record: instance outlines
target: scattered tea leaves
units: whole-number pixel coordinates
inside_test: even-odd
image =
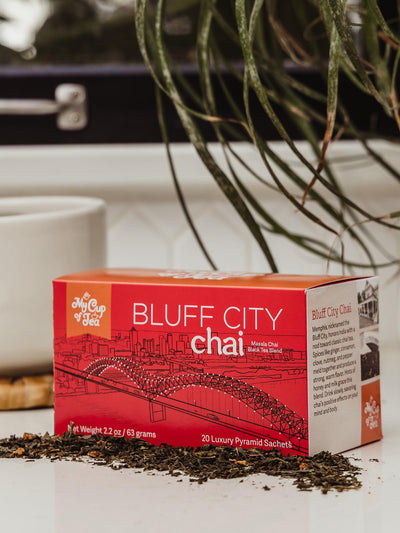
[[[18,456],[23,456],[25,453],[25,449],[21,447],[20,446],[11,453],[11,457]]]
[[[318,487],[324,494],[333,489],[340,491],[359,488],[361,484],[357,476],[361,469],[352,464],[348,458],[338,454],[333,455],[327,452],[322,452],[312,457],[286,456],[277,450],[245,449],[207,445],[199,448],[185,447],[175,447],[167,445],[156,446],[140,439],[125,439],[100,435],[80,436],[70,431],[61,436],[51,436],[47,433],[42,436],[26,433],[21,437],[11,437],[0,441],[0,458],[22,458],[29,461],[41,458],[47,458],[53,461],[58,460],[88,461],[92,464],[108,466],[115,470],[130,468],[142,471],[156,471],[165,472],[173,477],[188,476],[190,482],[203,483],[211,479],[221,479],[242,478],[254,474],[262,474],[292,479],[295,486],[302,491],[308,491]],[[269,487],[265,485],[264,490],[268,491]]]

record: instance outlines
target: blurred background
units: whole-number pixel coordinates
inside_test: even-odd
[[[142,61],[135,34],[135,0],[0,0],[0,101],[46,101],[49,110],[54,99],[71,97],[57,94],[58,88],[73,87],[72,98],[77,98],[78,104],[65,118],[66,123],[53,113],[2,114],[0,130],[0,196],[63,195],[96,196],[105,200],[107,207],[108,266],[210,268],[210,264],[195,239],[172,179],[157,116],[154,81]],[[164,97],[164,110],[177,174],[192,220],[205,243],[216,267],[227,270],[269,271],[270,267],[257,244],[202,163],[197,158],[172,104]],[[334,144],[329,148],[330,163],[348,195],[357,199],[367,212],[389,213],[398,210],[397,182],[375,159],[351,142]],[[201,84],[196,63],[196,34],[200,11],[198,0],[170,0],[164,17],[163,34],[169,53],[185,75],[189,86],[198,90]],[[351,110],[355,127],[377,137],[376,151],[396,168],[400,165],[398,146],[384,141],[398,135],[395,121],[384,112],[376,101],[344,77],[340,83],[341,99]],[[326,236],[322,228],[299,215],[298,210],[271,187],[267,188],[242,166],[240,176],[251,184],[253,193],[290,232],[303,234],[322,241],[327,248],[338,249],[337,239]],[[296,245],[279,234],[265,230],[279,270],[288,273],[341,273],[342,266]],[[397,265],[382,270],[382,307],[387,318],[382,326],[386,339],[392,343],[398,340],[399,292]],[[254,112],[254,121],[261,136],[272,143],[278,156],[306,181],[310,179],[309,173],[280,137],[273,125],[262,113]],[[295,61],[288,52],[282,61],[293,80],[318,92],[325,91],[325,85],[318,72],[305,62]],[[292,15],[297,0],[274,2],[275,18],[301,45],[307,38]],[[400,247],[398,234],[376,225],[373,230],[374,238],[386,251],[376,250],[376,260],[386,262],[399,257]],[[201,120],[199,127],[220,168],[228,169],[213,126]],[[305,156],[314,162],[315,153],[292,118],[282,114],[282,122]],[[263,163],[252,146],[237,142],[236,152],[270,183]],[[242,53],[220,31],[215,34],[218,44],[231,65],[241,65]],[[359,34],[361,0],[348,2],[354,42],[362,54],[364,43]],[[227,67],[222,74],[232,96],[239,101],[242,97],[242,81]],[[388,21],[397,20],[397,7],[393,1],[383,1],[378,4]],[[217,2],[224,21],[232,22],[232,2]],[[222,86],[215,84],[215,96],[222,116],[226,108]],[[318,47],[323,59],[328,57],[329,43],[322,33],[318,37]],[[323,137],[325,125],[316,121],[313,125],[316,135]],[[356,249],[351,257],[356,261],[364,254]],[[307,2],[307,9],[315,10],[315,2]],[[351,272],[369,273],[368,269],[355,269]],[[150,8],[158,2],[149,0]]]

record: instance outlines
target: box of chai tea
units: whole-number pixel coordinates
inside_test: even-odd
[[[104,269],[68,275],[54,280],[54,333],[55,431],[64,433],[73,421],[76,433],[87,435],[98,433],[129,438],[141,438],[153,443],[195,447],[208,444],[273,449],[292,454],[311,455],[323,450],[337,453],[381,438],[381,402],[380,398],[378,281],[376,277],[306,276],[271,274],[114,269]]]

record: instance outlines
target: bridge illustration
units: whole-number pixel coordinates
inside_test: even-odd
[[[146,369],[132,358],[114,356],[112,357],[101,357],[93,361],[84,369],[73,368],[60,363],[56,363],[56,369],[83,379],[87,392],[91,383],[137,396],[147,400],[152,404],[175,408],[173,400],[175,395],[186,388],[199,387],[223,393],[229,397],[236,399],[262,418],[264,429],[259,435],[265,437],[272,432],[292,441],[295,448],[302,450],[304,442],[308,439],[308,430],[307,421],[270,394],[248,383],[236,378],[212,372],[202,371],[188,367],[178,373],[160,375]],[[222,419],[225,415],[215,410],[215,414],[211,416],[213,423],[219,424],[240,429],[237,425],[227,424]],[[188,401],[185,407],[179,409],[191,415],[206,418],[204,414],[198,412]],[[125,380],[113,379],[112,372],[125,376]]]

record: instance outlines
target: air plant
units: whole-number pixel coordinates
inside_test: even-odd
[[[397,88],[400,53],[400,38],[397,32],[398,21],[385,19],[376,0],[360,0],[352,4],[343,0],[286,0],[282,3],[272,0],[137,0],[135,16],[137,39],[142,56],[155,81],[159,120],[176,189],[186,217],[198,242],[211,265],[215,266],[191,218],[173,162],[164,110],[165,97],[172,102],[190,142],[227,199],[247,226],[260,247],[272,271],[277,271],[277,263],[268,243],[268,233],[278,234],[310,252],[331,261],[341,262],[345,268],[374,268],[398,264],[400,260],[383,251],[384,261],[377,265],[372,248],[381,246],[374,236],[374,225],[384,226],[388,231],[397,231],[400,212],[372,214],[344,192],[332,169],[327,156],[330,144],[342,136],[357,140],[367,155],[373,158],[396,180],[400,182],[400,172],[375,151],[371,141],[373,134],[359,129],[340,95],[341,81],[345,77],[361,92],[369,95],[400,130],[400,114]],[[194,46],[200,85],[199,91],[191,86],[166,44],[165,25],[171,14],[184,14],[189,10],[195,13],[196,27]],[[300,216],[308,218],[325,231],[324,239],[298,234],[286,227],[266,208],[241,176],[241,170],[251,173],[254,179],[278,191],[294,206]],[[277,154],[273,144],[264,139],[255,119],[260,110],[307,172],[308,180]],[[264,165],[265,175],[260,175],[237,152],[233,139],[253,143]],[[212,155],[201,129],[202,122],[211,125],[227,161],[223,169]],[[288,65],[296,64],[318,73],[325,90],[319,91],[298,79]],[[310,144],[315,158],[311,161],[302,153],[285,126],[289,120]],[[343,234],[364,253],[364,260],[356,261],[348,258],[344,248]],[[242,84],[241,100],[234,97],[224,75],[226,71]],[[290,29],[281,16],[285,9],[289,13]],[[224,97],[223,107],[216,95],[216,85]],[[336,247],[329,244],[329,235],[340,245]],[[322,139],[318,132],[318,125],[324,132]],[[399,142],[395,135],[391,142]]]

